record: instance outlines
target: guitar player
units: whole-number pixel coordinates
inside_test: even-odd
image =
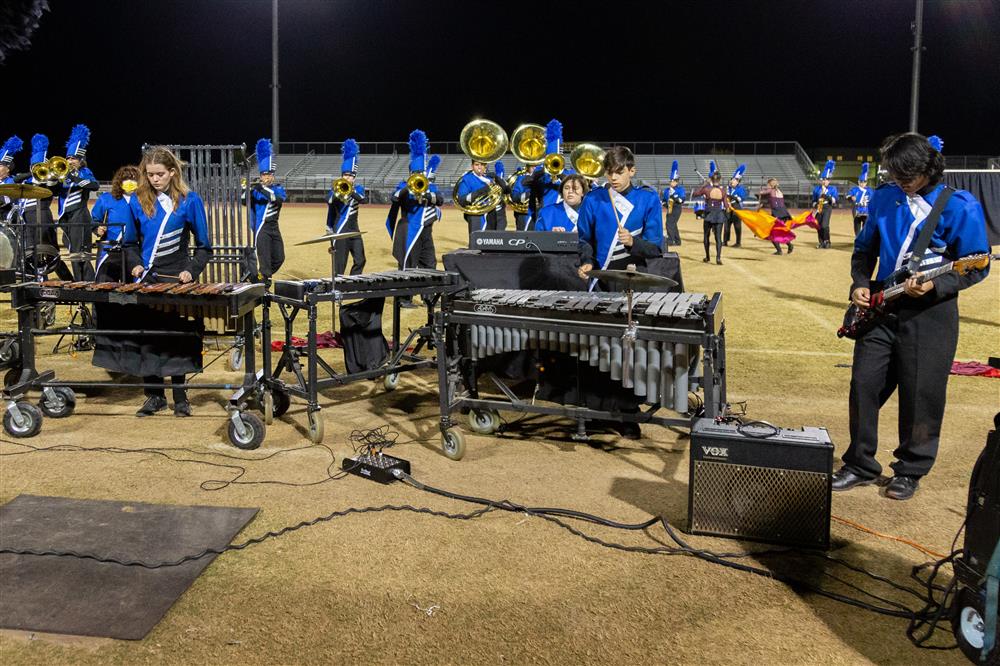
[[[879,409],[898,388],[899,406],[898,446],[894,452],[893,476],[884,489],[887,497],[898,500],[910,499],[935,462],[945,405],[947,382],[957,344],[959,320],[957,293],[985,278],[989,265],[962,275],[952,271],[920,284],[915,277],[906,278],[904,295],[894,317],[878,325],[855,342],[849,400],[850,445],[843,457],[843,465],[833,476],[833,490],[841,491],[875,482],[883,470],[876,459]],[[880,149],[882,164],[891,181],[873,191],[868,222],[857,236],[851,261],[851,302],[863,309],[870,305],[871,279],[877,263],[876,281],[882,281],[907,266],[914,272],[977,253],[989,253],[984,214],[980,203],[967,191],[948,189],[942,182],[945,162],[940,139],[906,132],[887,138]],[[928,239],[919,237],[927,224],[934,225]],[[944,203],[940,213],[932,209],[940,197]],[[911,253],[921,257],[910,262]]]

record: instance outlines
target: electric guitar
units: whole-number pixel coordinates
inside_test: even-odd
[[[905,282],[911,276],[904,267],[873,287],[870,299],[870,307],[863,309],[852,303],[845,314],[843,324],[837,331],[837,336],[841,338],[858,339],[880,324],[894,317],[894,301],[905,294]],[[947,263],[937,268],[922,272],[917,279],[918,283],[923,283],[950,271],[964,274],[972,270],[985,268],[993,257],[989,253],[972,255]]]

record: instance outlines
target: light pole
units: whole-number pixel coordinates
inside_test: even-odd
[[[912,75],[910,115],[909,131],[917,132],[918,117],[921,53],[923,49],[922,40],[923,0],[916,0],[916,13],[915,20],[912,25],[912,30],[914,35]]]
[[[272,0],[272,82],[271,86],[272,90],[272,140],[275,154],[279,153],[279,63],[278,40],[278,0]]]

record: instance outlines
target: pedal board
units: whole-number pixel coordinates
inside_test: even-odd
[[[344,458],[342,462],[342,470],[380,483],[387,484],[395,480],[391,470],[398,469],[407,474],[411,473],[409,461],[384,454],[363,454],[352,458]]]

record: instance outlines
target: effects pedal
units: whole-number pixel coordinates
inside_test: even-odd
[[[344,458],[342,462],[342,470],[353,474],[385,484],[397,480],[392,471],[397,468],[406,474],[410,474],[410,463],[406,460],[382,453],[363,453],[350,458]]]

